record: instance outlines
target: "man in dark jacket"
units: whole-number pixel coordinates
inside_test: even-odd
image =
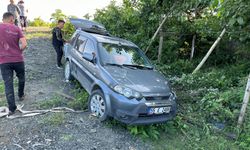
[[[62,34],[62,30],[60,30],[64,27],[65,21],[61,20],[58,20],[58,24],[57,25],[52,31],[52,43],[55,50],[57,54],[57,67],[58,69],[62,69],[62,65],[61,61],[63,54],[63,45],[66,41],[63,39]]]

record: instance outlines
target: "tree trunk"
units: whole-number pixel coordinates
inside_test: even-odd
[[[244,119],[244,114],[245,116],[247,106],[249,101],[250,95],[250,75],[249,73],[248,81],[246,87],[245,94],[243,99],[243,103],[241,108],[240,115],[239,115],[237,127],[241,127],[242,124]]]
[[[194,55],[195,47],[196,33],[194,36],[193,34],[192,44],[192,48],[190,58],[190,60],[192,60]]]
[[[162,61],[161,60],[162,51],[163,45],[163,36],[161,32],[160,34],[160,40],[158,52],[158,62]]]
[[[225,33],[226,31],[226,29],[224,28],[220,35],[209,50],[206,55],[200,63],[193,72],[192,74],[196,73],[203,65],[206,61],[212,52],[219,42]]]
[[[161,28],[159,32],[160,38],[159,44],[158,55],[158,62],[162,61],[161,60],[162,53],[163,43],[163,37],[164,39],[163,34],[163,28]],[[162,15],[161,16],[162,19],[161,20],[165,17]],[[160,23],[161,23],[161,22],[160,21]]]
[[[146,49],[145,53],[147,53],[151,45],[159,32],[163,25],[167,19],[167,14],[159,26],[154,35],[151,39],[149,44],[147,48]]]

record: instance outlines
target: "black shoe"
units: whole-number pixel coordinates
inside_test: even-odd
[[[23,101],[25,99],[25,95],[24,95],[20,97],[19,96],[19,101]]]
[[[8,116],[14,115],[16,111],[9,111]]]

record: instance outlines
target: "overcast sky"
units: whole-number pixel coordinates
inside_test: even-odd
[[[26,7],[29,11],[28,15],[28,19],[32,20],[35,18],[40,16],[43,20],[48,21],[52,13],[55,12],[55,9],[61,9],[65,15],[73,15],[82,18],[85,14],[89,13],[90,14],[94,14],[95,10],[98,9],[103,8],[109,4],[111,0],[24,0]],[[1,19],[2,21],[2,17],[3,13],[7,11],[7,5],[9,4],[9,0],[0,0],[0,13]],[[116,0],[117,5],[118,4],[122,4],[122,0]],[[15,0],[17,4],[19,0]]]

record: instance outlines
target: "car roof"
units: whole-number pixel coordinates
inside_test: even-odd
[[[101,43],[106,43],[119,44],[128,46],[137,47],[138,47],[138,46],[131,42],[127,40],[121,38],[110,36],[102,35],[94,33],[91,33],[80,30],[78,30],[78,33],[81,35],[83,35],[89,38],[91,38],[91,39]]]

